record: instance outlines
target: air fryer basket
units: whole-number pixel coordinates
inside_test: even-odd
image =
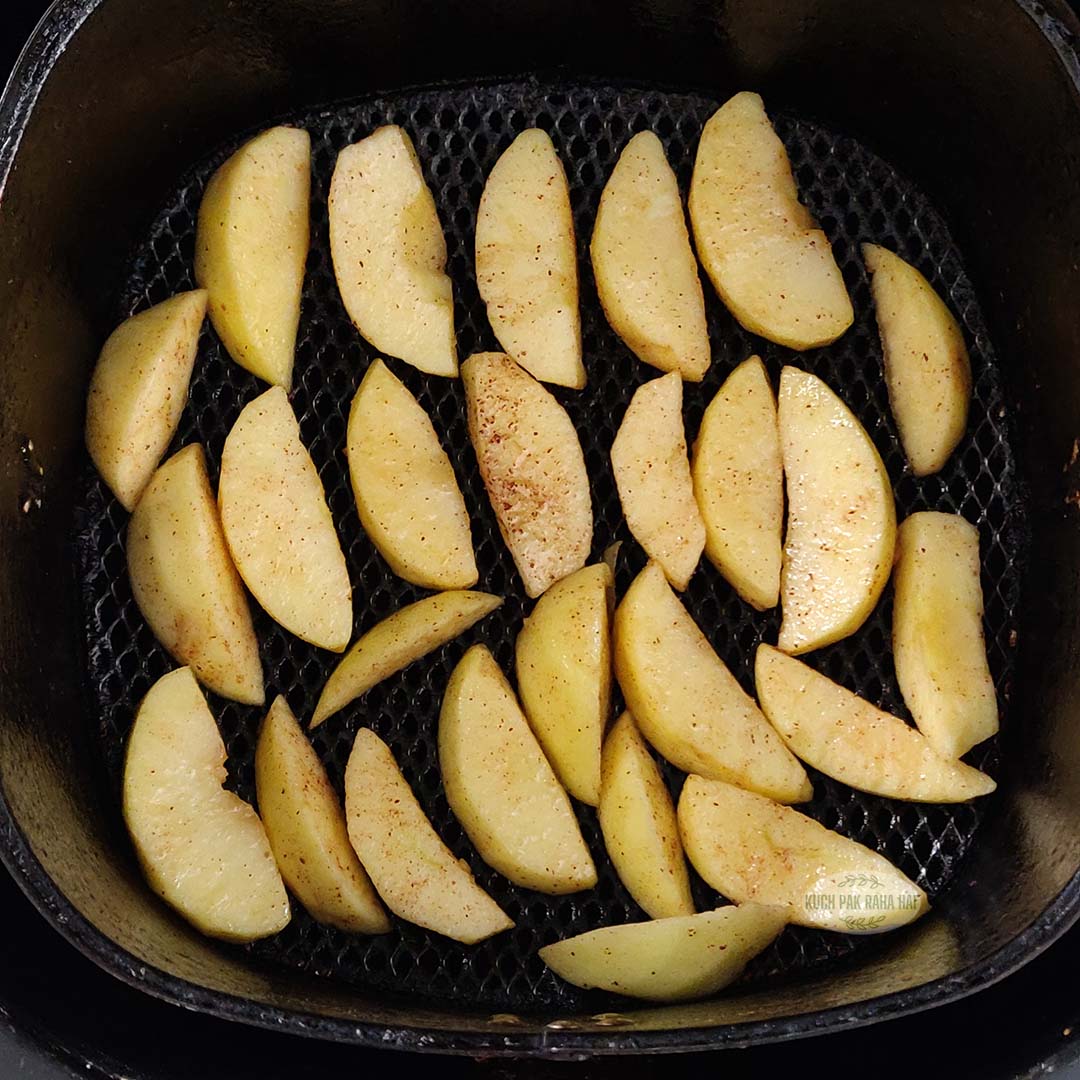
[[[101,0],[53,8],[3,100],[7,181],[0,204],[0,319],[4,492],[0,504],[0,773],[4,859],[52,922],[105,967],[152,992],[210,1012],[328,1037],[418,1048],[554,1054],[725,1045],[811,1033],[934,1004],[987,984],[1042,948],[1076,916],[1080,843],[1074,662],[1079,638],[1075,442],[1080,433],[1080,395],[1074,381],[1080,214],[1074,195],[1080,138],[1071,18],[1013,2],[865,8],[860,4],[565,4],[159,3]],[[834,384],[867,421],[890,466],[901,510],[959,507],[982,527],[992,662],[1010,709],[1000,745],[984,751],[1002,789],[986,806],[950,809],[889,806],[815,777],[817,813],[893,856],[935,896],[935,913],[904,933],[853,948],[851,939],[788,931],[741,993],[698,1005],[649,1009],[569,991],[530,957],[536,943],[635,913],[610,871],[595,894],[552,901],[511,889],[472,860],[520,923],[513,935],[470,952],[408,928],[379,942],[349,943],[299,916],[283,937],[246,953],[204,940],[168,913],[143,886],[118,822],[115,788],[121,740],[138,696],[167,665],[130,605],[119,542],[124,518],[87,470],[80,437],[85,381],[101,338],[121,314],[190,284],[191,217],[215,154],[280,115],[301,119],[316,139],[316,210],[338,147],[382,121],[403,122],[418,140],[451,242],[462,350],[493,345],[470,279],[472,216],[482,176],[516,129],[535,122],[552,130],[570,168],[581,247],[585,246],[600,187],[630,129],[656,127],[685,183],[699,127],[716,101],[746,85],[762,90],[788,144],[806,198],[834,237],[861,319],[841,345],[796,359]],[[947,473],[926,484],[905,477],[885,407],[867,291],[853,248],[863,239],[885,239],[926,269],[964,319],[977,375],[973,428]],[[413,595],[384,573],[356,526],[340,464],[344,407],[370,355],[339,312],[318,215],[304,309],[296,404],[347,542],[364,625]],[[432,711],[463,641],[441,654],[418,687],[406,677],[320,729],[319,744],[337,777],[360,720],[387,734],[447,839],[468,855],[439,795],[433,755],[415,717]],[[589,392],[570,403],[596,484],[597,547],[616,536],[619,516],[604,459],[631,388],[648,376],[602,324],[583,262]],[[462,433],[460,389],[405,373],[448,437],[474,514],[484,586],[515,589]],[[257,384],[226,362],[209,332],[182,439],[202,438],[215,455],[230,421]],[[709,569],[688,594],[690,605],[738,673],[769,620],[751,620]],[[855,641],[824,656],[826,670],[891,706],[885,606]],[[331,660],[261,622],[270,684],[307,711]],[[723,372],[756,347],[775,370],[790,355],[745,336],[710,295],[716,372],[689,401],[691,428]],[[231,707],[222,714],[240,789],[249,794],[253,716]],[[507,646],[523,607],[517,595],[472,637]],[[1025,505],[1032,557],[1021,595],[1016,577]],[[442,89],[402,92],[395,87],[443,81]],[[493,81],[506,72],[537,72],[536,78]],[[325,110],[319,103],[347,98],[360,104]]]
[[[981,527],[989,655],[1000,698],[1009,693],[1023,544],[1023,502],[1007,437],[1009,415],[981,314],[947,231],[925,198],[878,158],[817,124],[781,117],[777,121],[809,207],[828,230],[858,310],[857,323],[834,345],[800,357],[751,336],[710,296],[713,364],[703,383],[683,388],[690,432],[724,377],[754,350],[761,352],[776,381],[781,363],[800,362],[838,389],[876,438],[895,483],[899,516],[928,507],[962,512]],[[620,596],[645,559],[626,529],[610,469],[609,448],[634,390],[657,373],[635,360],[606,324],[595,295],[586,248],[601,189],[630,133],[646,126],[659,132],[685,190],[699,131],[718,103],[698,95],[592,85],[575,88],[533,80],[407,92],[291,117],[313,137],[312,243],[291,399],[338,522],[355,586],[361,628],[425,594],[391,573],[357,523],[345,457],[345,422],[355,388],[376,352],[360,338],[341,306],[330,261],[325,198],[339,149],[388,121],[405,124],[420,150],[447,236],[462,351],[497,348],[472,276],[473,228],[483,180],[517,131],[536,124],[548,128],[567,163],[581,252],[583,343],[590,381],[583,391],[559,391],[580,434],[595,504],[594,560],[615,539],[630,541],[620,554],[616,588]],[[535,953],[540,945],[599,926],[643,918],[606,860],[594,810],[577,807],[601,873],[597,889],[559,898],[514,887],[478,859],[443,796],[436,751],[437,714],[451,670],[473,641],[487,642],[506,671],[513,671],[513,641],[529,606],[483,489],[469,441],[461,381],[428,376],[390,360],[432,415],[457,467],[473,522],[481,587],[507,597],[502,607],[461,638],[375,688],[315,732],[314,741],[339,791],[357,727],[371,726],[388,741],[437,829],[516,923],[514,931],[471,947],[407,924],[372,939],[320,927],[297,905],[289,928],[252,950],[261,959],[345,980],[361,989],[401,992],[506,1012],[596,1013],[624,1007],[618,998],[583,994],[550,974]],[[970,429],[942,473],[919,481],[906,468],[890,417],[867,281],[857,251],[860,236],[879,239],[923,267],[965,323],[975,377]],[[83,592],[91,723],[96,724],[112,789],[119,798],[124,746],[138,703],[155,680],[175,665],[150,633],[132,598],[123,546],[127,514],[88,464],[78,485],[76,549]],[[916,805],[865,795],[814,773],[815,798],[807,812],[890,857],[929,894],[932,904],[953,883],[990,800],[959,806]],[[194,223],[205,182],[223,154],[218,152],[185,177],[135,248],[116,319],[193,286]],[[234,364],[207,328],[176,445],[199,440],[215,469],[228,429],[264,384]],[[780,612],[753,612],[706,561],[682,598],[732,670],[751,691],[754,653],[759,640],[775,641]],[[857,634],[811,658],[824,671],[890,709],[902,709],[889,649],[891,611],[888,596]],[[285,693],[298,716],[307,718],[339,657],[295,639],[259,610],[255,615],[270,694]],[[790,928],[751,970],[754,981],[815,971],[853,951],[880,947],[877,939]],[[237,790],[254,802],[254,743],[263,709],[215,701]],[[998,742],[994,739],[972,754],[973,762],[996,773]],[[700,910],[724,902],[698,880]],[[668,769],[676,792],[682,777]]]

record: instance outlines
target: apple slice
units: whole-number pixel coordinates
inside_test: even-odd
[[[604,927],[540,948],[539,957],[562,978],[578,987],[600,989],[636,998],[662,1002],[688,1001],[714,994],[736,980],[751,959],[766,948],[784,928],[786,920],[782,912],[755,904],[725,907],[695,915],[670,917],[648,922]]]
[[[475,260],[477,286],[495,336],[507,354],[539,380],[579,389],[587,383],[582,357],[575,236],[566,173],[549,135],[534,127],[519,134],[499,158],[488,177],[479,204],[476,223]]]
[[[414,584],[431,589],[464,589],[478,581],[468,512],[452,466],[427,413],[382,360],[376,359],[369,367],[354,398],[348,421],[347,452],[352,486],[363,529],[396,575]]]
[[[998,731],[998,708],[993,680],[989,669],[983,632],[983,610],[978,529],[957,514],[919,511],[905,520],[898,531],[897,560],[894,575],[893,650],[897,677],[903,697],[918,726],[934,750],[946,757],[959,757]]]
[[[274,127],[244,145],[218,169],[209,182],[200,205],[196,237],[195,278],[209,293],[209,314],[214,327],[233,360],[262,379],[288,389],[291,382],[304,276],[308,257],[311,160],[310,137],[306,131],[289,127]]]
[[[685,591],[700,559],[705,543],[705,527],[695,498],[690,470],[682,411],[682,379],[674,372],[641,385],[631,400],[612,445],[611,458],[615,481],[628,527],[650,558],[657,561],[674,587]]]
[[[701,381],[711,360],[702,287],[688,233],[678,183],[658,137],[648,130],[634,135],[623,150],[600,198],[590,249],[598,296],[609,324],[640,360],[665,372],[678,372],[687,381]]]
[[[806,801],[813,796],[811,784],[803,768],[772,729],[752,698],[743,690],[669,586],[658,564],[651,561],[632,583],[618,607],[614,619],[614,669],[628,707],[645,737],[661,754],[680,769],[745,786],[783,802]]]
[[[241,412],[224,443],[219,484],[219,504],[225,537],[239,574],[264,609],[287,630],[317,646],[341,653],[348,644],[352,625],[351,589],[346,563],[317,471],[300,437],[299,426],[283,388],[273,387],[248,404]]]
[[[124,321],[108,338],[98,359],[89,387],[85,435],[88,451],[100,475],[127,511],[132,510],[176,432],[188,395],[189,384],[196,356],[200,330],[206,313],[207,295],[203,289],[179,294]]]
[[[716,290],[736,319],[748,330],[796,351],[826,345],[842,335],[853,323],[853,307],[828,240],[800,199],[785,149],[772,128],[759,95],[743,91],[730,99],[705,124],[695,161],[688,203],[698,254]]]
[[[724,783],[690,775],[685,784],[678,804],[678,820],[686,854],[701,877],[721,894],[739,904],[754,902],[780,907],[791,923],[847,933],[879,933],[911,922],[929,910],[925,893],[885,858],[791,808]]]
[[[157,681],[140,704],[128,742],[123,776],[123,815],[148,882],[156,892],[199,930],[213,937],[242,942],[270,936],[284,928],[291,916],[287,895],[262,824],[253,807],[224,787],[226,751],[215,721],[190,668],[175,669]]]
[[[610,713],[612,674],[610,640],[610,611],[614,587],[612,571],[605,562],[581,569],[549,587],[525,621],[516,641],[516,673],[521,702],[531,727],[561,782],[573,796],[594,807],[599,802],[601,742]]]
[[[871,287],[884,357],[884,365],[890,403],[904,450],[915,476],[926,476],[941,469],[965,433],[972,387],[971,366],[963,335],[956,319],[921,273],[890,250],[871,244],[862,245],[863,258],[871,276]]]
[[[217,694],[243,703],[261,705],[265,697],[259,650],[246,595],[228,551],[200,444],[187,445],[158,468],[135,508],[127,529],[127,563],[134,597],[156,638],[178,662],[189,665],[199,681]]]
[[[997,786],[991,778],[970,766],[937,755],[926,737],[899,718],[881,710],[801,662],[763,643],[756,654],[755,675],[761,706],[772,725],[797,756],[821,772],[859,790],[902,800],[938,803],[962,802],[991,792]]]
[[[404,606],[363,634],[342,659],[326,683],[317,703],[311,722],[313,728],[388,677],[457,637],[501,604],[503,598],[482,592],[462,591],[447,591]]]
[[[763,363],[753,355],[729,375],[706,409],[693,450],[692,473],[695,495],[705,524],[705,554],[748,604],[761,611],[775,607],[779,599],[784,498],[782,461],[776,404]]]
[[[335,275],[345,309],[360,333],[380,352],[398,357],[428,374],[454,377],[458,373],[452,286],[446,273],[447,247],[432,194],[425,181],[421,165],[409,135],[399,126],[384,126],[339,153],[329,191],[329,235]]]
[[[351,845],[343,812],[318,755],[301,730],[284,697],[277,696],[263,722],[256,745],[255,770],[258,803],[272,851],[285,882],[315,920],[351,933],[376,934],[388,932],[392,927]]]
[[[855,632],[871,613],[887,582],[893,562],[896,528],[895,508],[890,480],[877,450],[862,425],[834,392],[818,376],[787,366],[781,373],[778,413],[781,444],[788,498],[788,521],[781,578],[782,619],[778,644],[783,651],[796,655],[831,644]]]
[[[597,881],[596,870],[568,798],[534,737],[505,677],[486,646],[476,645],[468,650],[451,675],[442,704],[438,730],[439,760],[447,801],[483,859],[513,883],[548,894],[564,894],[594,887]]]
[[[349,836],[355,850],[386,905],[401,918],[466,944],[476,943],[512,927],[513,923],[474,879],[464,860],[457,860],[435,832],[397,766],[388,746],[370,729],[359,730],[347,766],[345,780],[345,805]]]
[[[488,353],[472,355],[462,367],[470,434],[482,477],[504,540],[513,557],[528,597],[537,597],[558,580],[584,566],[592,543],[593,521],[589,481],[577,432],[564,407],[538,382],[505,354]]]
[[[654,919],[693,914],[696,909],[691,895],[689,878],[671,795],[630,714],[624,713],[607,736],[603,747],[601,792],[598,815],[607,851],[621,880],[635,901]]]

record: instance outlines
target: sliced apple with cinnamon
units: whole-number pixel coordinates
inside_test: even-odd
[[[630,586],[615,613],[613,643],[616,675],[628,707],[646,738],[662,755],[683,771],[726,780],[784,802],[804,802],[812,797],[812,787],[804,769],[709,643],[708,639],[669,586],[658,563],[650,562]]]
[[[745,329],[791,349],[803,350],[829,344],[847,330],[853,322],[853,307],[827,237],[801,201],[783,143],[774,131],[759,95],[744,91],[733,96],[711,116],[702,133],[693,170],[688,204],[698,255],[721,299]]]
[[[275,934],[288,924],[291,914],[288,898],[263,825],[254,808],[226,787],[226,750],[215,720],[190,668],[183,667],[166,674],[151,687],[139,706],[127,745],[123,779],[123,816],[149,884],[160,896],[203,933],[226,940],[247,942]]]
[[[755,676],[762,709],[791,751],[807,764],[856,789],[883,796],[919,802],[949,803],[966,801],[993,791],[997,785],[989,776],[961,762],[939,755],[921,732],[817,672],[807,664],[763,643],[756,654]]]
[[[781,649],[795,656],[833,643],[855,632],[870,615],[888,580],[893,562],[896,531],[895,505],[890,480],[874,442],[848,407],[818,376],[787,366],[781,374],[778,408],[779,430],[788,501],[788,519],[781,576],[782,619],[778,643]]]

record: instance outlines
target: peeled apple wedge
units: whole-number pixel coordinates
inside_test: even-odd
[[[410,136],[399,126],[385,126],[341,151],[337,159],[328,199],[331,254],[338,287],[347,313],[358,330],[378,351],[398,358],[429,374],[456,377],[458,368],[451,279],[446,275],[447,247],[434,202]]]
[[[600,989],[636,998],[662,1002],[688,1001],[716,993],[740,977],[747,963],[773,941],[787,923],[782,912],[753,903],[696,914],[601,928],[540,948],[539,957],[564,980],[580,987]]]
[[[891,407],[905,453],[916,477],[939,472],[965,433],[972,386],[971,366],[963,335],[954,316],[921,273],[894,253],[878,245],[863,244],[863,259],[871,275],[871,288],[884,357],[885,373]]]
[[[614,587],[612,571],[605,562],[580,569],[548,588],[525,621],[516,641],[516,676],[522,705],[531,727],[560,781],[574,797],[594,807],[600,799],[600,760],[602,740],[610,712],[612,675],[610,639],[610,612]]]
[[[688,381],[700,382],[709,366],[711,358],[702,287],[688,233],[678,183],[658,137],[645,130],[633,136],[623,150],[602,193],[591,241],[590,252],[599,299],[609,324],[639,359],[663,371],[675,371]]]
[[[476,279],[494,334],[507,354],[539,380],[578,389],[587,383],[582,357],[575,236],[566,173],[548,134],[534,127],[521,132],[499,158],[487,179],[477,213],[475,248]]]
[[[218,169],[209,182],[200,205],[196,235],[195,280],[209,293],[209,314],[214,327],[233,360],[262,379],[288,389],[291,383],[304,275],[308,253],[311,161],[310,138],[306,131],[289,127],[274,127],[244,145]]]
[[[855,632],[871,613],[887,582],[893,562],[896,530],[895,506],[890,480],[876,448],[861,424],[837,395],[818,376],[787,366],[781,373],[778,409],[780,436],[788,499],[788,520],[781,577],[782,620],[778,642],[780,650],[796,655],[831,644]]]
[[[127,745],[123,783],[123,816],[150,886],[200,931],[214,937],[241,942],[267,937],[283,929],[291,917],[289,902],[262,823],[252,806],[224,788],[226,751],[214,719],[190,668],[174,669],[156,682],[141,703]]]
[[[721,299],[744,328],[789,348],[801,350],[830,344],[853,323],[853,307],[827,238],[800,200],[785,148],[771,126],[760,95],[743,91],[730,99],[705,123],[695,161],[688,203],[698,255]]]
[[[439,760],[447,801],[482,858],[514,884],[551,894],[564,894],[594,887],[597,881],[596,870],[568,798],[534,737],[505,677],[486,646],[477,645],[468,650],[451,675],[443,701],[438,728]]]
[[[615,613],[613,639],[615,673],[627,704],[643,735],[661,754],[680,769],[744,786],[785,803],[810,800],[813,790],[806,773],[711,646],[707,639],[668,585],[658,563],[650,562],[630,586]]]
[[[937,755],[926,737],[899,718],[881,710],[806,665],[764,643],[756,654],[755,675],[761,707],[792,753],[821,772],[859,790],[896,799],[936,803],[962,802],[992,792],[997,784],[989,777],[964,763]]]
[[[605,845],[620,879],[636,902],[654,919],[693,914],[695,909],[673,803],[669,791],[630,714],[625,712],[607,736],[603,749],[601,793],[598,814]]]
[[[285,629],[316,646],[341,653],[351,637],[352,617],[351,588],[346,563],[317,471],[300,437],[299,425],[284,390],[275,386],[246,405],[225,440],[222,455],[218,498],[224,534],[238,572],[258,602]]]
[[[363,634],[342,659],[326,683],[317,703],[311,722],[313,728],[388,677],[455,638],[499,606],[503,598],[486,593],[467,591],[447,591],[404,606]]]
[[[188,388],[196,356],[200,330],[206,313],[207,295],[203,289],[179,294],[124,321],[107,340],[99,356],[89,387],[85,434],[87,449],[99,473],[125,509],[131,512],[176,432],[188,395]]]
[[[690,776],[684,785],[678,807],[678,820],[686,854],[701,877],[721,894],[739,904],[754,902],[780,908],[791,923],[847,933],[872,933],[886,931],[913,921],[929,909],[925,893],[885,858],[791,808],[721,782]]]
[[[322,764],[283,697],[276,697],[259,733],[255,757],[255,775],[259,808],[277,865],[288,886],[314,919],[350,933],[373,934],[388,932],[392,927],[353,849],[348,836],[344,813]]]
[[[466,944],[476,943],[512,927],[513,923],[476,882],[464,861],[457,860],[435,832],[397,766],[388,746],[370,729],[359,730],[345,772],[345,806],[349,836],[355,850],[387,907],[402,918]]]
[[[705,543],[705,527],[695,498],[688,457],[682,410],[682,378],[675,372],[641,385],[631,400],[612,445],[611,456],[614,476],[627,526],[649,556],[660,564],[673,587],[685,591],[700,559]]]
[[[903,697],[917,725],[935,751],[946,757],[958,757],[997,732],[999,721],[995,690],[988,664],[983,629],[983,597],[981,584],[978,529],[957,514],[920,511],[907,518],[899,528],[894,576],[893,648],[897,677]]]
[[[134,597],[156,638],[179,663],[189,665],[197,680],[218,695],[247,704],[262,705],[265,695],[259,648],[246,595],[227,548],[201,445],[185,446],[158,468],[139,501],[128,525],[126,546],[129,575]]]
[[[543,386],[505,354],[487,353],[472,355],[462,366],[470,436],[483,480],[502,535],[510,551],[529,597],[538,597],[552,584],[584,566],[592,545],[593,520],[590,488],[579,438],[567,412]]]
[[[469,516],[452,465],[425,410],[379,358],[369,366],[351,405],[347,435],[347,451],[351,481],[361,522],[365,532],[396,575],[418,586],[434,589],[463,589],[478,581]]]
[[[776,403],[763,363],[755,355],[739,365],[724,382],[705,411],[693,451],[691,468],[695,495],[705,525],[705,554],[746,602],[761,612],[776,606],[779,599],[784,501],[783,470]]]

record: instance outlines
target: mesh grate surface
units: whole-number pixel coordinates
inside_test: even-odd
[[[703,384],[686,386],[687,434],[695,434],[704,408],[730,370],[753,351],[763,356],[775,385],[782,363],[793,362],[821,375],[852,407],[877,443],[894,484],[899,516],[927,507],[960,512],[981,527],[989,657],[1002,701],[1006,698],[1025,524],[999,375],[974,295],[941,217],[918,191],[857,142],[802,119],[779,115],[775,123],[790,155],[802,196],[829,236],[855,303],[856,323],[836,345],[799,356],[744,332],[705,284],[714,362]],[[475,215],[485,176],[518,131],[535,124],[551,133],[569,174],[578,237],[584,350],[590,383],[582,393],[555,389],[578,428],[593,486],[596,558],[613,539],[628,540],[607,458],[617,425],[636,386],[659,373],[637,362],[607,326],[597,301],[586,249],[602,186],[630,134],[651,127],[661,137],[685,194],[700,129],[718,103],[704,97],[651,90],[553,86],[527,81],[477,87],[419,90],[292,117],[313,139],[312,244],[305,287],[292,401],[327,493],[352,574],[358,632],[423,594],[393,576],[359,528],[344,457],[350,399],[375,352],[354,331],[339,301],[329,255],[325,198],[337,152],[381,123],[399,123],[413,136],[446,229],[461,354],[497,348],[476,289],[472,257]],[[611,1002],[560,983],[535,956],[537,947],[571,934],[643,917],[606,859],[594,811],[577,807],[601,877],[595,891],[555,899],[512,886],[481,862],[449,810],[440,785],[435,738],[437,712],[450,671],[468,646],[484,640],[508,672],[526,601],[488,504],[468,439],[461,382],[431,378],[393,360],[391,365],[429,411],[454,462],[472,517],[481,588],[508,596],[500,610],[435,654],[383,683],[315,731],[314,742],[338,790],[357,727],[370,724],[387,742],[442,837],[516,922],[515,929],[475,948],[463,946],[400,921],[391,934],[367,940],[320,927],[295,903],[292,923],[278,936],[249,948],[263,962],[332,977],[384,994],[401,993],[499,1012],[595,1010]],[[882,242],[922,269],[960,318],[973,356],[974,396],[969,432],[941,474],[919,481],[907,470],[890,416],[867,280],[856,253],[861,240]],[[123,510],[88,466],[77,526],[87,632],[88,686],[109,784],[119,791],[124,743],[140,698],[171,665],[134,605],[126,573]],[[947,888],[979,824],[984,804],[954,807],[911,805],[863,795],[812,772],[816,795],[807,812],[892,859],[934,898]],[[193,170],[164,206],[134,257],[119,302],[118,319],[193,285],[194,221],[205,181],[239,140]],[[188,405],[173,449],[197,439],[205,445],[214,475],[227,431],[242,407],[265,387],[230,361],[211,330],[204,330]],[[779,615],[753,613],[704,559],[684,599],[724,660],[749,690],[755,645],[775,638]],[[886,708],[905,716],[888,647],[891,600],[888,593],[860,633],[809,658],[815,667]],[[255,609],[269,696],[283,692],[299,717],[308,717],[337,658],[295,639]],[[872,940],[791,928],[753,964],[747,979],[787,977],[873,947]],[[210,698],[228,748],[232,787],[253,801],[254,744],[261,711]],[[644,559],[632,542],[624,546],[618,576],[620,595]],[[994,774],[999,756],[995,739],[968,758]],[[717,895],[695,879],[700,907],[717,904]],[[674,792],[682,775],[665,767]]]

